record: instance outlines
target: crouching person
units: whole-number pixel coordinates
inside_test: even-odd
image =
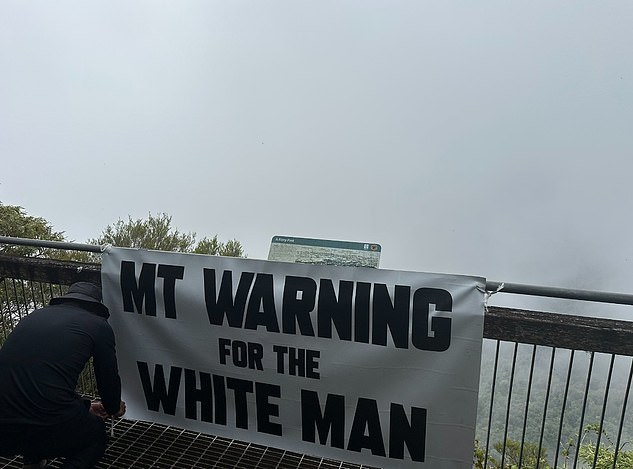
[[[108,440],[104,418],[109,417],[121,417],[125,412],[125,404],[121,400],[121,385],[116,357],[114,333],[108,322],[109,311],[102,301],[101,288],[85,281],[70,286],[66,295],[52,299],[49,306],[34,311],[22,319],[0,348],[0,454],[8,456],[23,454],[25,467],[34,468],[46,467],[46,459],[64,457],[62,468],[92,468],[105,453]],[[77,381],[81,372],[92,356],[100,401],[92,403],[76,394]]]

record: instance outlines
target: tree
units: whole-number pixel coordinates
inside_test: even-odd
[[[22,206],[5,205],[0,202],[0,236],[14,237],[50,241],[67,241],[63,231],[55,231],[50,223],[45,218],[29,216]],[[85,252],[29,246],[0,244],[0,255],[7,255],[12,256],[46,258],[84,262],[89,262],[92,258]]]
[[[633,467],[633,451],[625,451],[624,448],[628,443],[621,444],[618,449],[617,459],[614,466],[614,460],[616,457],[616,446],[604,429],[596,424],[585,425],[583,441],[588,436],[593,434],[596,438],[599,434],[603,437],[596,457],[596,442],[581,443],[579,451],[579,458],[587,464],[592,465],[595,459],[595,469],[629,469]]]
[[[25,211],[22,207],[18,206],[6,205],[0,203],[0,236],[36,239],[42,240],[63,241],[64,237],[63,232],[54,231],[50,223],[43,218],[30,216]],[[7,245],[0,245],[0,254],[7,255],[27,257],[47,257],[50,253],[51,249],[27,246]]]
[[[0,278],[0,345],[18,321],[22,317],[34,309],[48,304],[53,292],[50,285],[23,279]],[[64,232],[54,230],[51,224],[43,218],[28,215],[22,206],[7,205],[0,203],[0,235],[10,237],[25,238],[50,241],[65,241]],[[31,246],[0,244],[0,256],[51,258],[66,260],[86,261],[88,257],[86,253]]]
[[[139,219],[133,220],[129,215],[127,222],[120,219],[115,223],[106,227],[100,237],[90,240],[88,243],[102,245],[109,244],[119,247],[127,247],[180,252],[237,257],[244,257],[243,247],[238,240],[230,240],[224,243],[219,241],[217,235],[210,238],[205,237],[196,242],[196,234],[192,232],[188,233],[183,233],[172,227],[172,217],[164,213],[154,216],[150,213],[147,219]]]
[[[528,442],[521,442],[510,439],[506,440],[505,449],[502,442],[498,442],[493,445],[494,450],[500,454],[505,454],[504,458],[503,467],[501,464],[501,457],[497,458],[490,455],[486,461],[485,454],[486,452],[477,439],[475,442],[475,449],[474,454],[473,469],[533,469],[537,468],[544,469],[554,469],[547,463],[547,453],[543,448],[539,451],[538,445]]]

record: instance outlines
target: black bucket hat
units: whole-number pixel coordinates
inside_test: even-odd
[[[50,305],[60,304],[69,300],[77,300],[91,304],[89,305],[102,316],[109,317],[109,310],[102,302],[102,292],[100,287],[90,282],[76,282],[70,286],[66,294],[60,297],[52,298],[50,301]]]

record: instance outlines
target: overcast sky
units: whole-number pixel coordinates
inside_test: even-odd
[[[180,230],[241,240],[249,258],[266,258],[271,237],[283,235],[381,243],[383,268],[480,275],[491,280],[633,293],[633,183],[633,3],[629,1],[345,1],[125,1],[91,2],[3,0],[0,4],[0,202],[23,206],[29,214],[44,217],[75,241],[86,242],[118,219],[167,212]]]

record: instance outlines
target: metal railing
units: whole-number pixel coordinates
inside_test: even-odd
[[[490,307],[485,316],[476,448],[474,467],[492,469],[610,468],[614,469],[633,468],[633,398],[630,394],[633,374],[633,322],[563,314]],[[48,303],[51,297],[62,294],[67,286],[82,279],[100,284],[100,265],[92,264],[0,256],[0,345],[19,320],[31,311]],[[90,394],[96,393],[94,377],[88,367],[79,384],[81,391]],[[621,295],[620,299],[628,301],[628,295]]]
[[[46,306],[52,297],[60,296],[66,292],[67,285],[17,278],[8,278],[0,274],[0,348],[19,320],[35,309]],[[77,392],[84,395],[97,397],[96,381],[90,361],[79,377]]]

